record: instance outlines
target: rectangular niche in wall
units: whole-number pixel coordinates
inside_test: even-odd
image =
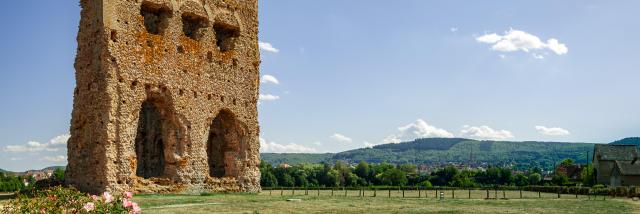
[[[141,14],[144,18],[144,24],[145,28],[149,33],[157,35],[163,34],[165,30],[169,24],[169,19],[172,15],[171,11],[168,7],[144,1],[141,7]]]
[[[216,44],[220,50],[220,51],[224,52],[232,50],[234,51],[237,40],[240,35],[239,29],[236,27],[230,25],[218,23],[217,23],[213,26],[216,36]]]

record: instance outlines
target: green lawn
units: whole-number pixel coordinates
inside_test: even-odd
[[[305,196],[303,190],[300,194],[280,196],[280,192],[270,195],[267,191],[258,195],[248,194],[216,194],[205,196],[171,195],[141,195],[134,198],[143,208],[143,213],[302,213],[306,214],[313,213],[459,213],[590,213],[600,213],[612,214],[621,213],[640,213],[640,203],[627,199],[608,199],[604,201],[600,198],[596,201],[581,197],[577,199],[568,195],[564,196],[560,199],[553,198],[551,194],[541,198],[511,199],[507,200],[461,199],[447,199],[440,201],[431,196],[427,198],[406,198],[396,197],[388,198],[388,192],[382,196],[378,191],[378,197],[358,197],[356,193],[347,197],[337,195],[332,197],[323,192],[318,196],[310,194]],[[301,199],[301,201],[287,201],[287,199]],[[472,194],[480,196],[482,192]],[[533,197],[533,193],[526,194]]]

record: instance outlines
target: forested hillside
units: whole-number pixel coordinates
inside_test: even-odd
[[[380,163],[384,162],[396,164],[444,164],[453,162],[466,164],[470,163],[477,164],[485,163],[498,166],[511,165],[526,167],[536,166],[547,168],[552,168],[554,164],[566,158],[570,158],[579,163],[587,163],[587,152],[592,153],[594,144],[588,143],[544,142],[529,141],[525,142],[495,141],[482,141],[459,138],[426,138],[404,143],[379,145],[372,148],[362,148],[333,154],[262,154],[263,160],[272,164],[287,163],[291,164],[306,163],[333,162],[340,160],[352,163],[363,161],[371,163]]]
[[[261,159],[266,162],[276,165],[283,163],[293,164],[308,163],[318,163],[331,161],[331,158],[335,155],[330,153],[319,154],[299,153],[285,153],[281,154],[277,153],[261,153]]]
[[[613,142],[610,144],[619,145],[635,145],[640,147],[640,137],[629,137],[631,138],[627,138]]]

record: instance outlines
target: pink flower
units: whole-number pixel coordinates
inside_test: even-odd
[[[94,195],[91,195],[91,197],[93,201],[97,201],[98,200],[98,196]]]
[[[103,193],[103,198],[105,201],[105,203],[109,203],[113,201],[113,197],[110,193],[106,192]]]
[[[141,209],[137,203],[133,202],[132,203],[132,213],[135,214],[140,213],[141,211]]]
[[[83,208],[84,210],[88,212],[93,211],[95,208],[95,204],[91,202],[87,203],[83,206]]]
[[[124,194],[123,194],[125,198],[130,199],[133,197],[133,193],[131,192],[124,192]]]
[[[133,206],[133,202],[125,198],[124,200],[123,198],[123,206],[124,208],[128,208]]]

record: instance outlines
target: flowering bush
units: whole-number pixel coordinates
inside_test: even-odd
[[[126,192],[121,196],[116,197],[107,192],[103,193],[101,196],[91,195],[86,195],[73,189],[58,187],[55,187],[44,190],[36,191],[24,194],[20,194],[5,207],[0,212],[1,213],[74,213],[140,213],[141,210],[138,204],[132,201],[133,194],[130,192]]]

